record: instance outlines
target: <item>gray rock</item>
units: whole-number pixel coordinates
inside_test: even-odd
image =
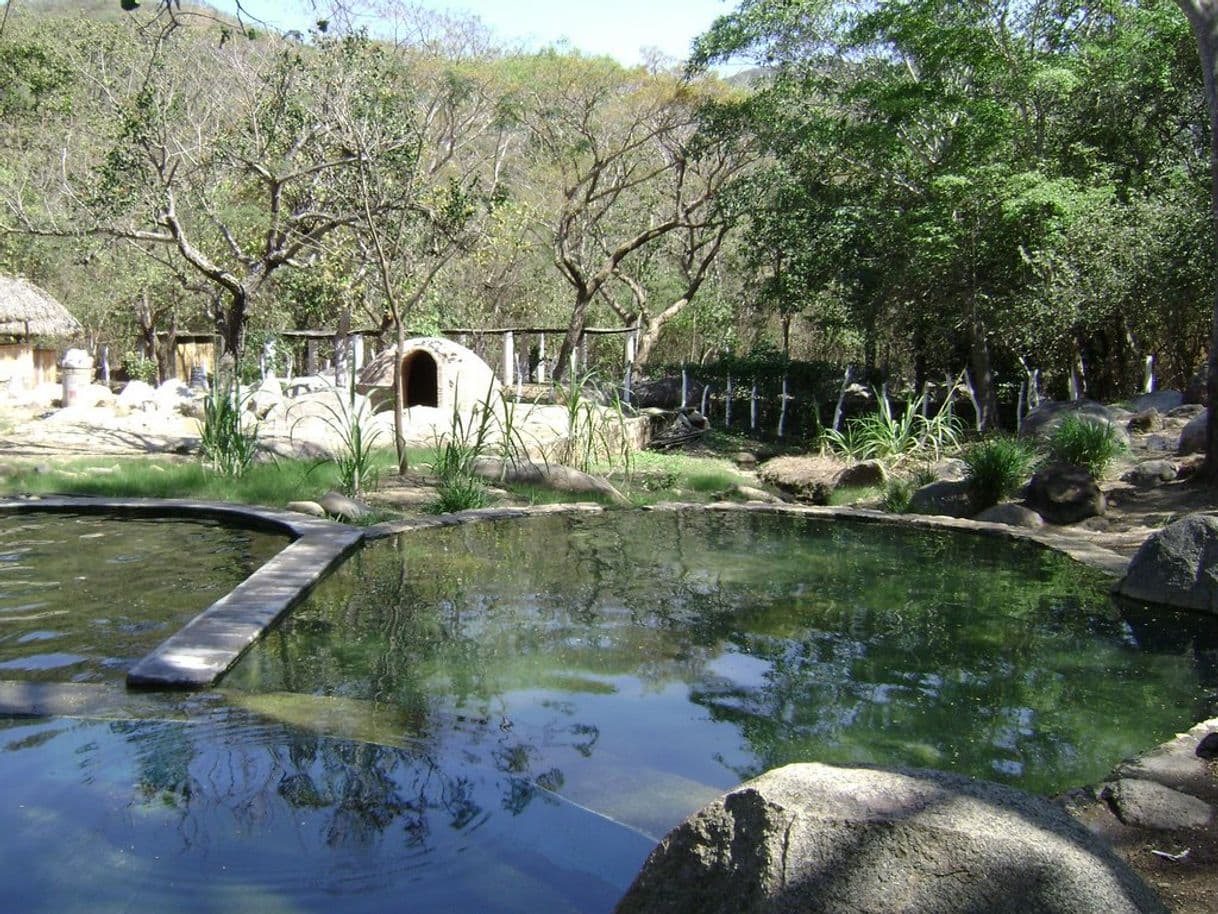
[[[1170,831],[1178,829],[1206,829],[1214,819],[1214,808],[1200,799],[1149,780],[1124,778],[1114,783],[1106,795],[1122,822],[1135,827]]]
[[[730,914],[862,914],[879,911],[888,914],[1046,914],[1127,914],[1166,911],[1150,889],[1110,850],[1053,804],[1007,787],[938,772],[847,769],[802,763],[775,770],[741,786],[699,811],[663,839],[617,907],[617,914]]]
[[[331,491],[318,500],[318,504],[330,515],[346,521],[353,521],[358,520],[366,516],[371,512],[371,508],[365,504],[335,491]]]
[[[1177,447],[1177,454],[1183,454],[1204,453],[1206,446],[1206,436],[1208,417],[1208,410],[1203,409],[1189,420],[1181,431],[1179,443]]]
[[[603,494],[618,505],[627,506],[632,503],[607,480],[561,464],[537,464],[529,462],[507,463],[490,457],[477,460],[473,471],[480,477],[495,482],[509,482],[544,486],[559,491],[580,494]]]
[[[1139,488],[1151,488],[1176,479],[1178,474],[1177,466],[1169,460],[1157,459],[1142,462],[1123,474],[1121,479]]]
[[[1133,599],[1218,614],[1218,517],[1193,513],[1167,526],[1148,537],[1131,561],[1127,573],[1118,586],[1118,592]]]
[[[1188,420],[1193,418],[1206,410],[1205,405],[1194,403],[1187,403],[1171,409],[1167,411],[1167,416],[1171,418]]]
[[[758,459],[753,453],[745,451],[739,451],[732,457],[737,466],[744,468],[752,468],[756,467],[758,463]]]
[[[964,460],[957,458],[945,458],[930,466],[930,470],[937,480],[961,481],[968,477],[968,465]]]
[[[1145,434],[1161,430],[1163,426],[1163,416],[1158,410],[1151,408],[1134,414],[1128,421],[1126,425],[1129,432],[1134,433]]]
[[[1107,507],[1105,498],[1094,478],[1083,468],[1065,464],[1050,464],[1036,471],[1027,489],[1027,503],[1048,522],[1061,525],[1077,523],[1088,518],[1103,515]]]
[[[305,501],[295,501],[289,502],[286,506],[287,510],[296,512],[324,519],[327,515],[326,509],[316,502],[304,500]]]
[[[758,469],[758,476],[762,481],[775,487],[801,501],[817,505],[827,504],[833,489],[834,481],[842,468],[840,463],[831,459],[813,456],[780,456],[765,462]]]
[[[1027,528],[1036,528],[1044,526],[1044,520],[1037,512],[1023,505],[1012,502],[1006,502],[990,507],[976,515],[973,519],[978,521],[1005,524],[1009,526]]]
[[[882,487],[886,484],[888,475],[882,463],[874,460],[870,460],[856,463],[841,470],[834,479],[832,484],[834,488]]]
[[[1147,410],[1153,409],[1161,413],[1166,413],[1184,404],[1184,396],[1181,391],[1166,389],[1143,394],[1136,397],[1129,403],[1135,413]]]
[[[741,484],[737,484],[734,490],[735,494],[750,501],[762,502],[772,504],[779,504],[783,503],[782,499],[764,490],[754,487]]]
[[[966,480],[940,480],[919,488],[913,493],[907,513],[967,518],[973,514],[973,500]]]
[[[1041,439],[1047,439],[1061,422],[1071,416],[1099,425],[1111,427],[1126,447],[1129,443],[1129,437],[1117,412],[1096,401],[1084,399],[1073,401],[1045,401],[1025,417],[1020,427],[1020,436]]]
[[[272,374],[264,378],[251,392],[246,402],[246,407],[260,419],[266,418],[273,409],[282,408],[284,400],[281,382]]]

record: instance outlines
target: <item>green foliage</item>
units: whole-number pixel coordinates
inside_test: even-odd
[[[595,372],[588,372],[580,377],[571,372],[567,385],[558,389],[559,401],[565,409],[567,434],[557,454],[557,462],[589,473],[600,464],[607,465],[610,470],[621,469],[628,478],[634,453],[627,440],[624,409],[616,390],[606,397],[597,386]],[[602,401],[608,399],[608,406],[603,406]]]
[[[1034,460],[1034,453],[1025,443],[1017,439],[997,435],[973,444],[965,450],[964,459],[967,468],[966,477],[975,510],[984,510],[1016,492],[1026,480]]]
[[[201,458],[215,472],[226,477],[241,477],[253,462],[257,452],[258,423],[244,418],[246,399],[241,397],[239,385],[234,381],[215,384],[208,393],[204,403],[204,418],[201,433]]]
[[[958,449],[961,426],[951,409],[951,397],[947,398],[936,413],[924,416],[925,399],[921,396],[908,399],[901,414],[895,414],[888,399],[877,392],[877,411],[869,415],[848,420],[844,431],[826,430],[823,439],[843,455],[854,460],[877,459],[893,465],[913,459],[939,459],[946,451]]]
[[[123,355],[122,366],[129,378],[156,385],[158,378],[158,367],[156,361],[145,356],[141,353],[135,352],[129,352]]]
[[[890,513],[902,514],[908,510],[916,487],[914,479],[892,475],[887,480],[881,500],[881,508]]]
[[[1085,468],[1095,479],[1100,479],[1113,459],[1126,449],[1118,431],[1109,423],[1094,422],[1079,416],[1066,416],[1054,429],[1047,442],[1047,456],[1050,461],[1069,464]]]
[[[497,420],[493,406],[496,394],[492,383],[480,405],[467,417],[463,417],[458,406],[454,404],[448,432],[436,439],[433,472],[438,478],[438,500],[429,508],[434,513],[446,513],[483,507],[491,503],[492,499],[485,483],[475,471],[476,462],[485,456],[492,444]]]
[[[368,487],[376,485],[382,462],[378,458],[376,445],[381,436],[381,428],[367,429],[373,417],[370,401],[358,397],[355,384],[355,373],[351,371],[348,395],[345,400],[337,398],[334,404],[324,403],[327,414],[322,420],[340,441],[333,462],[338,470],[339,488],[349,496],[357,497]]]

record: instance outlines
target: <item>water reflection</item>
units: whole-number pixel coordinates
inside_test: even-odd
[[[0,808],[0,910],[31,912],[159,910],[186,911],[397,911],[408,897],[411,911],[608,911],[652,845],[649,839],[559,800],[543,783],[560,773],[533,771],[526,746],[494,739],[484,768],[463,743],[430,741],[397,747],[321,736],[258,721],[243,712],[221,711],[189,724],[158,721],[10,723],[0,735],[0,779],[21,784],[20,801]]]
[[[235,688],[358,698],[413,712],[427,732],[443,731],[445,715],[505,720],[527,738],[533,765],[564,772],[563,795],[650,831],[688,799],[789,761],[809,760],[933,766],[1015,783],[1045,793],[1101,777],[1113,763],[1205,715],[1212,674],[1177,662],[1180,655],[1141,650],[1100,579],[1059,556],[1021,544],[756,515],[619,514],[600,518],[554,518],[436,531],[365,551],[244,662],[227,681]],[[591,786],[598,776],[675,798],[650,817]],[[583,730],[597,735],[581,755],[571,734]]]

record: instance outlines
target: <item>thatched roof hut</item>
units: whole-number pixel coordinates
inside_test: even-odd
[[[83,333],[83,329],[77,320],[59,303],[42,289],[20,278],[0,274],[0,336],[13,337],[25,340],[36,338],[62,338],[73,337]]]

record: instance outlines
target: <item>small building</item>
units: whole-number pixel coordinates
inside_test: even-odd
[[[451,413],[454,409],[464,414],[485,401],[490,393],[498,390],[499,383],[490,366],[472,351],[452,341],[438,337],[416,337],[406,341],[401,357],[401,373],[404,405],[408,408],[427,407]],[[377,410],[392,408],[393,371],[397,347],[383,350],[359,375],[359,389],[370,396]]]
[[[44,383],[55,383],[58,378],[58,360],[60,344],[83,336],[83,327],[64,307],[45,291],[24,279],[0,274],[0,386],[13,390],[29,389]]]

